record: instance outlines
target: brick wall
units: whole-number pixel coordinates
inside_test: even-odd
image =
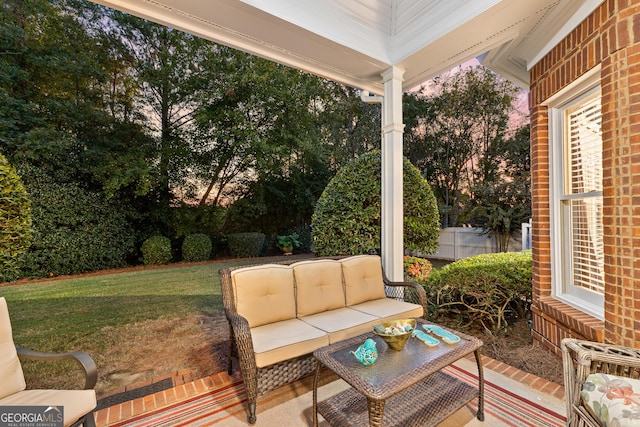
[[[607,0],[583,22],[532,68],[530,102],[531,112],[532,170],[533,246],[533,336],[546,346],[557,351],[562,338],[569,336],[636,347],[640,347],[640,3],[629,0]],[[549,161],[548,116],[544,101],[599,64],[601,64],[603,151],[603,210],[605,263],[605,322],[600,321],[565,305],[551,298],[549,183]]]

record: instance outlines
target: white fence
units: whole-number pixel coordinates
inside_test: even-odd
[[[522,250],[532,249],[532,220],[530,219],[528,223],[523,223],[521,224],[522,228],[522,239],[521,237],[522,245]]]
[[[438,251],[434,254],[429,255],[429,257],[448,260],[456,260],[485,253],[491,253],[495,252],[495,240],[491,235],[483,233],[482,228],[448,227],[440,230],[439,246]],[[508,251],[518,251],[524,248],[525,242],[519,238],[512,238],[509,244]],[[530,227],[529,229],[528,240],[530,243]],[[525,237],[523,224],[523,238]]]

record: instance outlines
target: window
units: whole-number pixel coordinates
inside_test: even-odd
[[[604,252],[602,211],[603,205],[602,172],[601,94],[599,84],[599,68],[578,81],[548,102],[549,110],[551,210],[552,234],[552,275],[554,296],[564,302],[601,319],[604,315]]]

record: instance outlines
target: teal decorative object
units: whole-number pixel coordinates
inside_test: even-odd
[[[372,339],[368,338],[364,343],[357,348],[355,352],[351,350],[351,352],[362,365],[367,366],[373,365],[376,361],[378,357],[377,346],[376,342]]]
[[[423,324],[423,327],[427,332],[432,333],[441,338],[444,343],[450,344],[454,344],[460,341],[460,337],[444,329],[437,325],[428,324]]]
[[[418,339],[428,346],[435,346],[439,344],[439,341],[435,338],[418,329],[417,329],[412,332],[412,336]]]

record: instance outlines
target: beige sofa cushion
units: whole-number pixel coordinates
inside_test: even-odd
[[[301,320],[311,325],[328,333],[330,343],[334,343],[349,338],[372,331],[373,325],[380,322],[378,317],[346,307],[302,317]]]
[[[296,318],[294,282],[292,269],[287,266],[273,264],[245,268],[232,271],[231,275],[237,313],[247,319],[250,327],[260,326],[265,324]]]
[[[380,298],[382,299],[372,300],[349,307],[352,309],[380,318],[381,321],[391,320],[405,318],[415,318],[422,317],[424,313],[423,307],[420,305],[388,298]]]
[[[95,390],[24,390],[4,398],[0,399],[0,406],[10,405],[31,406],[62,406],[64,413],[64,426],[69,426],[86,414],[92,411],[97,406]]]
[[[313,261],[304,261],[292,264],[296,286],[297,314],[299,318],[317,313],[340,308],[345,306],[345,301],[341,265],[339,261],[333,260],[315,260]]]
[[[384,284],[381,261],[380,257],[376,255],[360,255],[343,259],[341,263],[344,277],[346,300],[346,305],[351,306],[363,302],[376,299],[385,298]]]
[[[12,331],[8,309],[6,301],[4,297],[0,297],[0,398],[7,396],[25,389],[26,385],[20,362],[12,336]]]
[[[255,355],[256,364],[259,368],[264,367],[286,360],[310,353],[319,348],[329,344],[329,339],[328,334],[298,319],[291,319],[251,328],[251,334]]]

